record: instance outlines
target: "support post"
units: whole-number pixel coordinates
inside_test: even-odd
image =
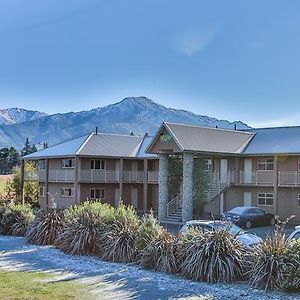
[[[168,195],[168,173],[169,155],[165,153],[160,153],[159,156],[159,196],[158,211],[158,215],[159,221],[164,221],[166,218],[167,206],[168,200],[169,202]]]
[[[147,211],[148,191],[148,160],[146,159],[144,159],[144,164],[143,168],[144,172],[143,191],[143,211],[145,212]]]
[[[75,172],[74,183],[74,187],[75,203],[80,204],[81,201],[80,196],[80,186],[79,181],[81,169],[81,162],[80,157],[76,156],[75,157]]]
[[[24,178],[25,166],[25,162],[22,158],[21,163],[21,197],[22,203],[24,206],[25,202],[24,186]]]
[[[119,205],[120,203],[123,199],[123,168],[124,162],[122,157],[120,160],[119,178]]]
[[[183,155],[183,185],[182,206],[182,220],[184,223],[192,219],[193,217],[193,154],[184,152]]]
[[[278,156],[275,156],[274,159],[274,198],[273,196],[274,202],[274,211],[277,216],[278,212]]]
[[[48,211],[50,203],[49,202],[49,160],[47,157],[45,160],[46,169],[45,176],[45,190],[46,204],[46,208]]]

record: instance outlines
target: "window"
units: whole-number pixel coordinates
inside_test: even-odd
[[[91,189],[90,192],[90,199],[104,199],[105,197],[105,192],[103,188],[94,188],[96,189]]]
[[[97,160],[91,160],[91,169],[104,170],[105,168],[105,160],[95,159]]]
[[[298,203],[298,208],[300,208],[300,194],[298,194],[298,202],[297,205]]]
[[[204,171],[212,171],[212,159],[205,159],[204,162]]]
[[[44,186],[40,186],[39,189],[39,196],[41,197],[45,197],[45,187]]]
[[[273,170],[274,168],[274,160],[272,159],[259,159],[258,162],[258,170]]]
[[[38,169],[41,170],[46,170],[46,161],[44,160],[39,160],[38,163]]]
[[[63,159],[62,162],[62,168],[74,168],[74,159]]]
[[[298,170],[300,173],[300,159],[298,159]]]
[[[61,191],[61,196],[64,197],[73,197],[74,195],[74,188],[65,188],[63,187]]]
[[[274,197],[273,193],[258,193],[257,200],[257,204],[261,206],[273,206]]]

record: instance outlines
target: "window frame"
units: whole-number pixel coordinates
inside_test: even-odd
[[[75,167],[75,160],[74,158],[70,158],[68,159],[62,159],[62,169],[74,169]],[[70,162],[71,160],[71,166],[67,166],[65,162],[68,161]]]
[[[91,170],[106,170],[106,160],[102,159],[91,159],[90,162],[90,166]],[[99,161],[99,164],[100,168],[96,168],[96,161]]]
[[[264,192],[260,192],[258,193],[257,194],[257,204],[258,206],[262,206],[273,207],[274,205],[274,193]],[[264,204],[259,203],[259,199],[264,199]],[[272,199],[272,204],[267,204],[267,200],[269,200]],[[269,196],[272,195],[272,198]],[[262,196],[263,195],[265,196]]]
[[[70,187],[72,188],[66,187],[62,187],[61,190],[61,196],[65,198],[70,198],[75,196],[74,189],[75,188]],[[68,195],[64,193],[65,190],[70,190],[71,192],[71,196],[70,194]]]
[[[203,170],[209,172],[213,171],[213,164],[212,159],[204,159],[204,166]]]
[[[258,159],[257,166],[257,170],[260,171],[274,171],[274,159],[272,158],[261,158],[263,159]],[[271,164],[272,168],[270,169],[268,169],[268,165],[269,167]]]
[[[105,198],[105,188],[91,188],[90,191],[90,199],[93,200],[104,200]],[[97,190],[99,190],[99,193],[100,197],[96,197],[97,193]],[[94,195],[93,196],[92,198],[92,191]],[[102,196],[104,197],[101,197]]]
[[[46,169],[46,160],[39,160],[38,163],[38,170],[41,171],[45,171]],[[40,167],[43,166],[42,168]]]

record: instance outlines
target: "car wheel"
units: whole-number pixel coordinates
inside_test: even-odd
[[[245,224],[247,229],[250,229],[252,226],[252,224],[250,220],[247,220]]]
[[[276,223],[274,218],[271,218],[270,223],[271,226],[274,226],[275,224]]]

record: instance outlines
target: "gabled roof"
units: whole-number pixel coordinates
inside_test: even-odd
[[[58,144],[23,157],[25,159],[35,159],[56,157],[73,156],[79,155],[80,156],[114,157],[135,158],[145,158],[143,157],[155,158],[155,155],[146,154],[144,150],[148,144],[150,139],[149,137],[127,135],[115,134],[108,134],[100,133],[96,134],[92,133],[92,134],[77,138]]]
[[[252,139],[255,134],[254,132],[250,132],[242,131],[214,128],[172,123],[163,123],[159,130],[147,149],[147,152],[152,153],[153,145],[158,141],[163,129],[166,129],[171,136],[178,147],[182,151],[187,151],[207,153],[240,154]]]
[[[258,154],[300,154],[300,126],[294,126],[292,127],[283,127],[263,128],[247,130],[255,133],[255,136],[243,152],[243,154],[247,154],[251,155]]]

